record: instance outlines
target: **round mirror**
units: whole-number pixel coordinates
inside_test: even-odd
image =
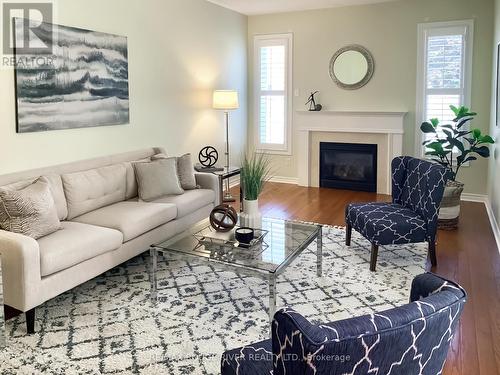
[[[355,45],[351,45],[341,49],[335,53],[330,62],[330,75],[333,81],[340,87],[344,89],[358,89],[367,84],[370,80],[374,71],[374,62],[373,57],[368,50],[361,46]]]

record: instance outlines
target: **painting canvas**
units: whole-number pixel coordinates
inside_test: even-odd
[[[126,37],[82,29],[57,25],[41,24],[41,30],[46,27],[47,33],[38,32],[38,37],[45,43],[52,43],[52,60],[42,64],[18,65],[15,70],[17,117],[17,132],[21,133],[98,126],[125,124],[129,123],[128,51]],[[22,29],[22,19],[15,19],[14,51]]]

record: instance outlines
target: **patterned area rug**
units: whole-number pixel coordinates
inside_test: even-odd
[[[26,336],[23,316],[7,322],[8,347],[0,353],[0,372],[5,373],[105,374],[128,373],[157,374],[219,374],[220,356],[225,350],[267,338],[269,334],[267,310],[268,302],[268,288],[266,283],[257,278],[237,275],[199,260],[179,260],[178,256],[167,257],[159,263],[159,289],[160,301],[154,306],[149,299],[149,257],[144,254],[46,303],[37,309],[37,334]],[[344,246],[344,228],[324,227],[323,278],[316,277],[315,243],[294,261],[278,281],[278,307],[291,306],[313,321],[325,322],[386,309],[407,302],[412,278],[423,271],[426,263],[426,244],[384,247],[380,249],[376,273],[369,272],[369,243],[354,232],[351,247]]]

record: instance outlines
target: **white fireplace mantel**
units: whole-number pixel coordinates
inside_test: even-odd
[[[380,160],[384,163],[389,163],[393,158],[402,154],[402,149],[404,129],[404,119],[407,112],[354,111],[332,111],[326,110],[321,112],[296,111],[294,120],[296,129],[299,133],[299,143],[297,148],[298,162],[298,183],[302,186],[311,186],[311,161],[316,159],[311,156],[311,140],[313,132],[328,133],[342,133],[342,139],[352,138],[352,143],[363,143],[359,133],[370,134],[376,134],[380,137],[378,153]],[[383,168],[377,169],[384,171],[384,175],[378,176],[378,193],[385,194],[391,194],[391,183],[390,168],[385,164]]]

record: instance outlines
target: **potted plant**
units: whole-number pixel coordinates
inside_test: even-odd
[[[262,191],[266,182],[271,178],[270,171],[270,161],[266,154],[253,152],[249,158],[246,154],[243,158],[240,177],[243,190],[243,212],[240,216],[240,224],[247,227],[256,228],[260,227],[261,221],[261,216],[258,205],[258,198]]]
[[[466,106],[457,107],[451,105],[450,107],[454,114],[454,118],[451,123],[442,123],[435,118],[423,123],[420,128],[423,133],[432,134],[432,137],[422,143],[426,149],[425,155],[428,156],[450,170],[450,178],[447,183],[440,208],[438,224],[439,228],[444,229],[455,229],[458,225],[460,210],[460,200],[464,184],[456,180],[461,167],[468,163],[476,160],[480,157],[487,158],[491,155],[488,145],[495,142],[491,136],[487,135],[483,135],[479,129],[465,130],[464,126],[472,120],[478,114],[470,111]]]

